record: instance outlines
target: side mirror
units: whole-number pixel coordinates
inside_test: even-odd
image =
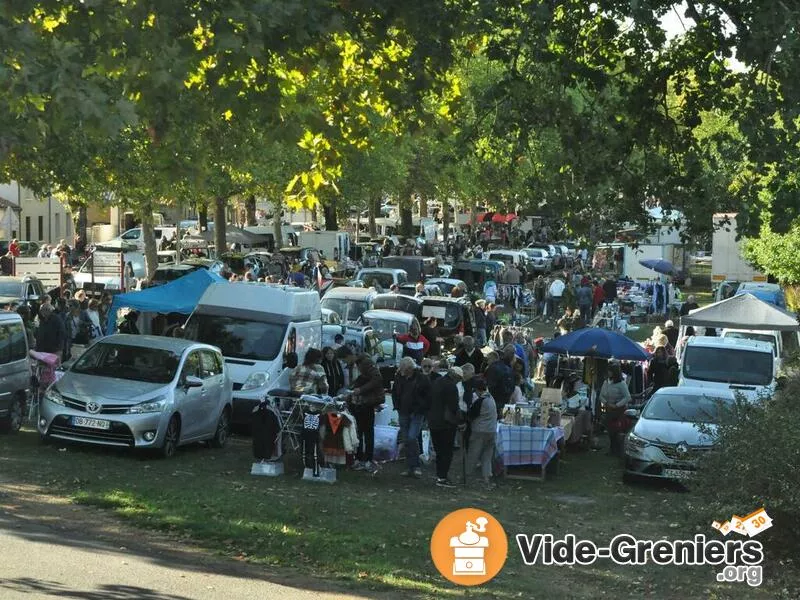
[[[638,419],[640,415],[640,411],[636,409],[627,409],[624,414],[628,417],[634,419]]]
[[[184,379],[184,384],[186,388],[195,388],[203,386],[203,381],[199,378],[195,376],[189,375]]]

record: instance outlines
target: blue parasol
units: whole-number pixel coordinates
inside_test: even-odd
[[[646,361],[650,359],[650,354],[643,349],[640,345],[629,338],[612,330],[596,327],[578,329],[577,330],[546,343],[542,348],[543,352],[576,356],[588,356],[596,358],[641,361]]]
[[[674,270],[673,264],[669,261],[661,259],[645,259],[639,261],[639,264],[659,273],[667,275],[673,274]]]

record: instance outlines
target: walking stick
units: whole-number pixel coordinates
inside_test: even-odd
[[[466,428],[460,431],[461,437],[462,463],[463,484],[466,486],[467,480],[466,482],[467,477],[466,452],[467,452],[465,440],[465,434]]]

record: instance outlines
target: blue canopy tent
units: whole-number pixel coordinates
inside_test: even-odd
[[[194,309],[205,291],[211,284],[226,282],[224,278],[205,269],[199,269],[180,278],[161,286],[150,288],[138,291],[115,295],[109,313],[106,331],[110,334],[116,331],[117,312],[120,308],[127,307],[141,312],[190,314]]]

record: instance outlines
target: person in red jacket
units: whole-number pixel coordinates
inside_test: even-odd
[[[602,287],[596,279],[593,283],[593,296],[592,317],[596,313],[598,309],[602,304],[605,299],[605,293]]]
[[[14,256],[12,257],[19,257],[20,255],[20,247],[17,239],[16,238],[11,240],[8,251]]]
[[[430,348],[430,342],[425,337],[421,335],[420,327],[418,322],[414,319],[409,328],[409,334],[397,335],[396,340],[403,345],[403,357],[410,357],[419,365],[423,358],[428,352]]]

